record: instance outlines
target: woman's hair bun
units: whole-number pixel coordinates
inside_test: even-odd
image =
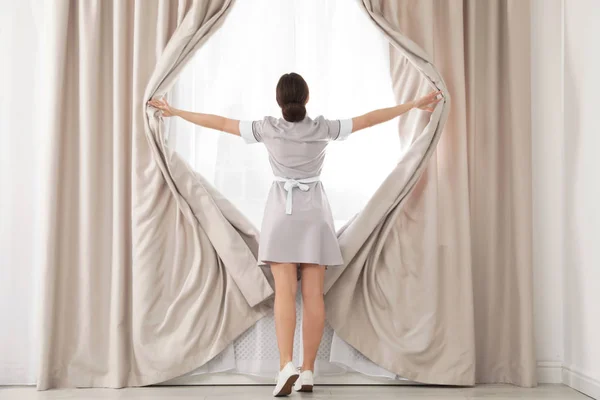
[[[301,121],[305,118],[306,114],[306,108],[304,104],[298,103],[287,103],[282,106],[282,113],[285,120],[289,122],[297,122]]]
[[[309,98],[309,90],[306,81],[298,73],[291,73],[282,75],[277,85],[276,92],[276,99],[278,104],[281,108],[284,119],[289,122],[298,122],[303,120],[306,115],[306,110],[305,106]]]

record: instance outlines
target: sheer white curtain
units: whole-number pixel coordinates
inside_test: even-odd
[[[276,82],[283,73],[294,71],[302,74],[310,86],[310,99],[307,109],[311,118],[321,114],[329,118],[349,118],[377,108],[395,104],[389,70],[389,45],[386,39],[375,29],[357,2],[342,0],[237,0],[223,26],[199,51],[192,62],[185,69],[170,95],[172,104],[179,108],[223,115],[238,119],[259,119],[266,115],[281,116],[275,100]],[[223,193],[259,227],[267,194],[272,178],[266,151],[262,145],[247,146],[241,139],[192,125],[179,119],[170,119],[169,124],[169,143]],[[356,134],[348,141],[330,145],[322,177],[338,228],[361,209],[395,164],[401,153],[395,121]],[[195,373],[230,371],[256,375],[271,376],[279,368],[273,317],[269,316],[260,321],[217,358],[199,369]],[[338,374],[350,369],[374,376],[394,378],[394,374],[379,368],[337,337],[327,326],[316,366],[316,374]],[[296,364],[301,360],[301,302],[297,298],[298,318],[295,348]]]

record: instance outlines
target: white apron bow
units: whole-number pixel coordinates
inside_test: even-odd
[[[319,176],[307,178],[297,179],[285,178],[276,176],[274,181],[284,182],[284,188],[287,192],[286,203],[286,214],[292,214],[292,201],[293,194],[292,192],[295,187],[303,191],[308,191],[311,187],[307,184],[321,181]]]

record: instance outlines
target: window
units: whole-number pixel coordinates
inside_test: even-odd
[[[310,100],[307,107],[309,117],[323,115],[330,119],[353,117],[375,109],[395,105],[389,69],[389,43],[374,27],[356,2],[344,0],[240,0],[232,8],[223,25],[197,53],[181,74],[171,93],[171,102],[176,107],[193,111],[218,114],[237,119],[262,119],[265,115],[282,116],[274,98],[276,83],[283,73],[294,71],[304,76],[310,88]],[[240,209],[259,228],[272,176],[265,149],[262,145],[247,146],[242,139],[195,126],[180,119],[170,119],[169,124],[169,142],[186,160]],[[358,133],[345,142],[331,142],[321,177],[329,199],[337,228],[360,211],[397,162],[401,151],[397,133],[397,119]]]

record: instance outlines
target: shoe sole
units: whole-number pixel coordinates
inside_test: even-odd
[[[313,385],[302,385],[302,387],[301,388],[296,391],[298,392],[313,392]]]
[[[299,378],[299,375],[291,375],[278,393],[273,396],[276,397],[281,397],[290,395],[292,391],[293,386],[298,378]]]

